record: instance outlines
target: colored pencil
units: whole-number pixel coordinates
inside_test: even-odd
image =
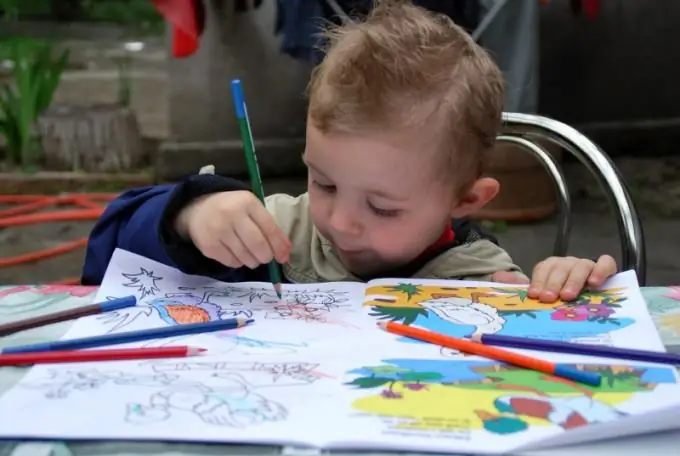
[[[18,366],[38,364],[70,363],[148,359],[176,357],[186,357],[195,356],[205,351],[205,349],[185,346],[169,346],[165,347],[135,348],[125,349],[86,350],[70,351],[61,351],[29,353],[0,354],[0,366]]]
[[[544,340],[487,334],[482,336],[474,335],[471,339],[482,344],[489,345],[549,352],[623,359],[631,361],[635,361],[676,365],[680,365],[680,354],[614,347],[549,340]]]
[[[127,332],[110,334],[78,339],[70,339],[20,346],[12,346],[4,348],[0,351],[1,354],[70,350],[76,350],[136,342],[147,340],[213,332],[241,327],[252,322],[253,319],[235,318],[233,319],[212,321],[203,323],[184,324]]]
[[[528,369],[586,384],[597,386],[601,385],[601,377],[598,373],[582,371],[576,369],[505,350],[485,345],[469,340],[459,339],[418,328],[394,322],[378,322],[378,326],[388,332],[445,347],[458,350],[462,352],[487,358]]]
[[[238,122],[244,150],[250,181],[256,195],[264,204],[265,198],[264,190],[257,159],[252,132],[249,120],[244,94],[240,80],[232,80],[231,84],[232,94],[236,115]],[[268,265],[270,279],[280,301],[282,298],[282,284],[279,266],[274,259]]]
[[[21,331],[79,318],[117,310],[129,307],[136,306],[137,300],[134,295],[125,297],[72,309],[65,310],[49,314],[34,317],[19,321],[7,323],[0,325],[0,337],[5,336]]]

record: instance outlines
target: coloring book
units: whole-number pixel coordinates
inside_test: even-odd
[[[190,345],[209,349],[203,357],[34,366],[17,385],[0,398],[0,438],[103,439],[253,443],[343,450],[424,451],[455,453],[504,453],[584,442],[679,427],[680,389],[675,369],[668,366],[537,352],[531,354],[602,374],[602,386],[591,387],[389,334],[376,328],[376,321],[396,321],[459,337],[475,334],[501,334],[592,343],[664,351],[632,271],[616,275],[600,290],[583,293],[576,301],[545,304],[527,297],[526,287],[484,282],[384,279],[369,282],[285,285],[281,302],[269,283],[229,284],[183,273],[132,253],[116,250],[96,300],[104,300],[135,294],[140,302],[135,307],[77,320],[65,338],[70,338],[242,316],[255,319],[255,324],[235,330],[151,341],[130,346]]]

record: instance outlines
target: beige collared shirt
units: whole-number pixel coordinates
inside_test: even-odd
[[[289,237],[293,245],[289,262],[283,266],[283,274],[290,283],[315,283],[337,281],[364,281],[345,269],[333,251],[330,243],[321,236],[314,226],[309,213],[308,195],[306,193],[296,197],[284,194],[275,194],[266,198],[267,209],[273,214],[278,224]],[[500,271],[513,271],[522,275],[520,268],[513,263],[509,255],[497,245],[485,239],[476,239],[447,250],[429,261],[411,277],[413,278],[432,279],[458,279],[488,281],[493,273]]]

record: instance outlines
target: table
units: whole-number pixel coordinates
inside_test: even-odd
[[[6,442],[0,442],[0,456],[151,456],[157,455],[170,456],[206,456],[232,454],[282,454],[281,447],[161,443],[115,442],[98,443],[88,442]],[[97,289],[92,287],[53,285],[27,286],[0,286],[0,321],[17,320],[36,315],[86,305],[93,302]],[[674,287],[646,287],[641,290],[667,349],[680,352],[680,286]],[[72,323],[66,322],[50,326],[27,331],[0,339],[0,347],[17,344],[25,344],[58,339],[64,335]],[[22,368],[4,368],[0,377],[0,395],[21,379],[27,370]],[[644,444],[621,444],[615,448],[619,455],[640,453],[642,448],[650,449]],[[581,453],[571,449],[530,453],[575,456]],[[671,445],[677,445],[678,436],[664,437]],[[294,454],[296,450],[283,448],[283,454]],[[596,454],[591,446],[585,454]],[[612,447],[608,448],[601,453],[611,454]],[[298,450],[298,454],[310,454],[309,451]],[[661,443],[655,441],[654,446],[659,450]]]

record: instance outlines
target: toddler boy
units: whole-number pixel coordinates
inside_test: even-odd
[[[504,250],[465,219],[490,201],[500,189],[497,181],[483,175],[485,157],[494,145],[501,123],[504,95],[503,77],[491,58],[465,32],[448,19],[404,2],[381,2],[365,20],[329,31],[326,59],[314,70],[309,87],[309,104],[304,161],[308,169],[308,192],[298,197],[280,194],[267,197],[266,209],[244,183],[212,174],[193,175],[179,184],[138,189],[126,193],[110,205],[91,234],[82,279],[87,284],[100,283],[114,249],[119,247],[193,274],[205,275],[226,281],[268,281],[266,265],[273,258],[282,264],[283,277],[289,282],[362,281],[380,277],[489,280],[516,283],[529,282]],[[536,267],[529,295],[548,301],[574,298],[585,285],[596,286],[617,271],[613,258],[604,255],[596,262],[571,258],[550,258]]]

